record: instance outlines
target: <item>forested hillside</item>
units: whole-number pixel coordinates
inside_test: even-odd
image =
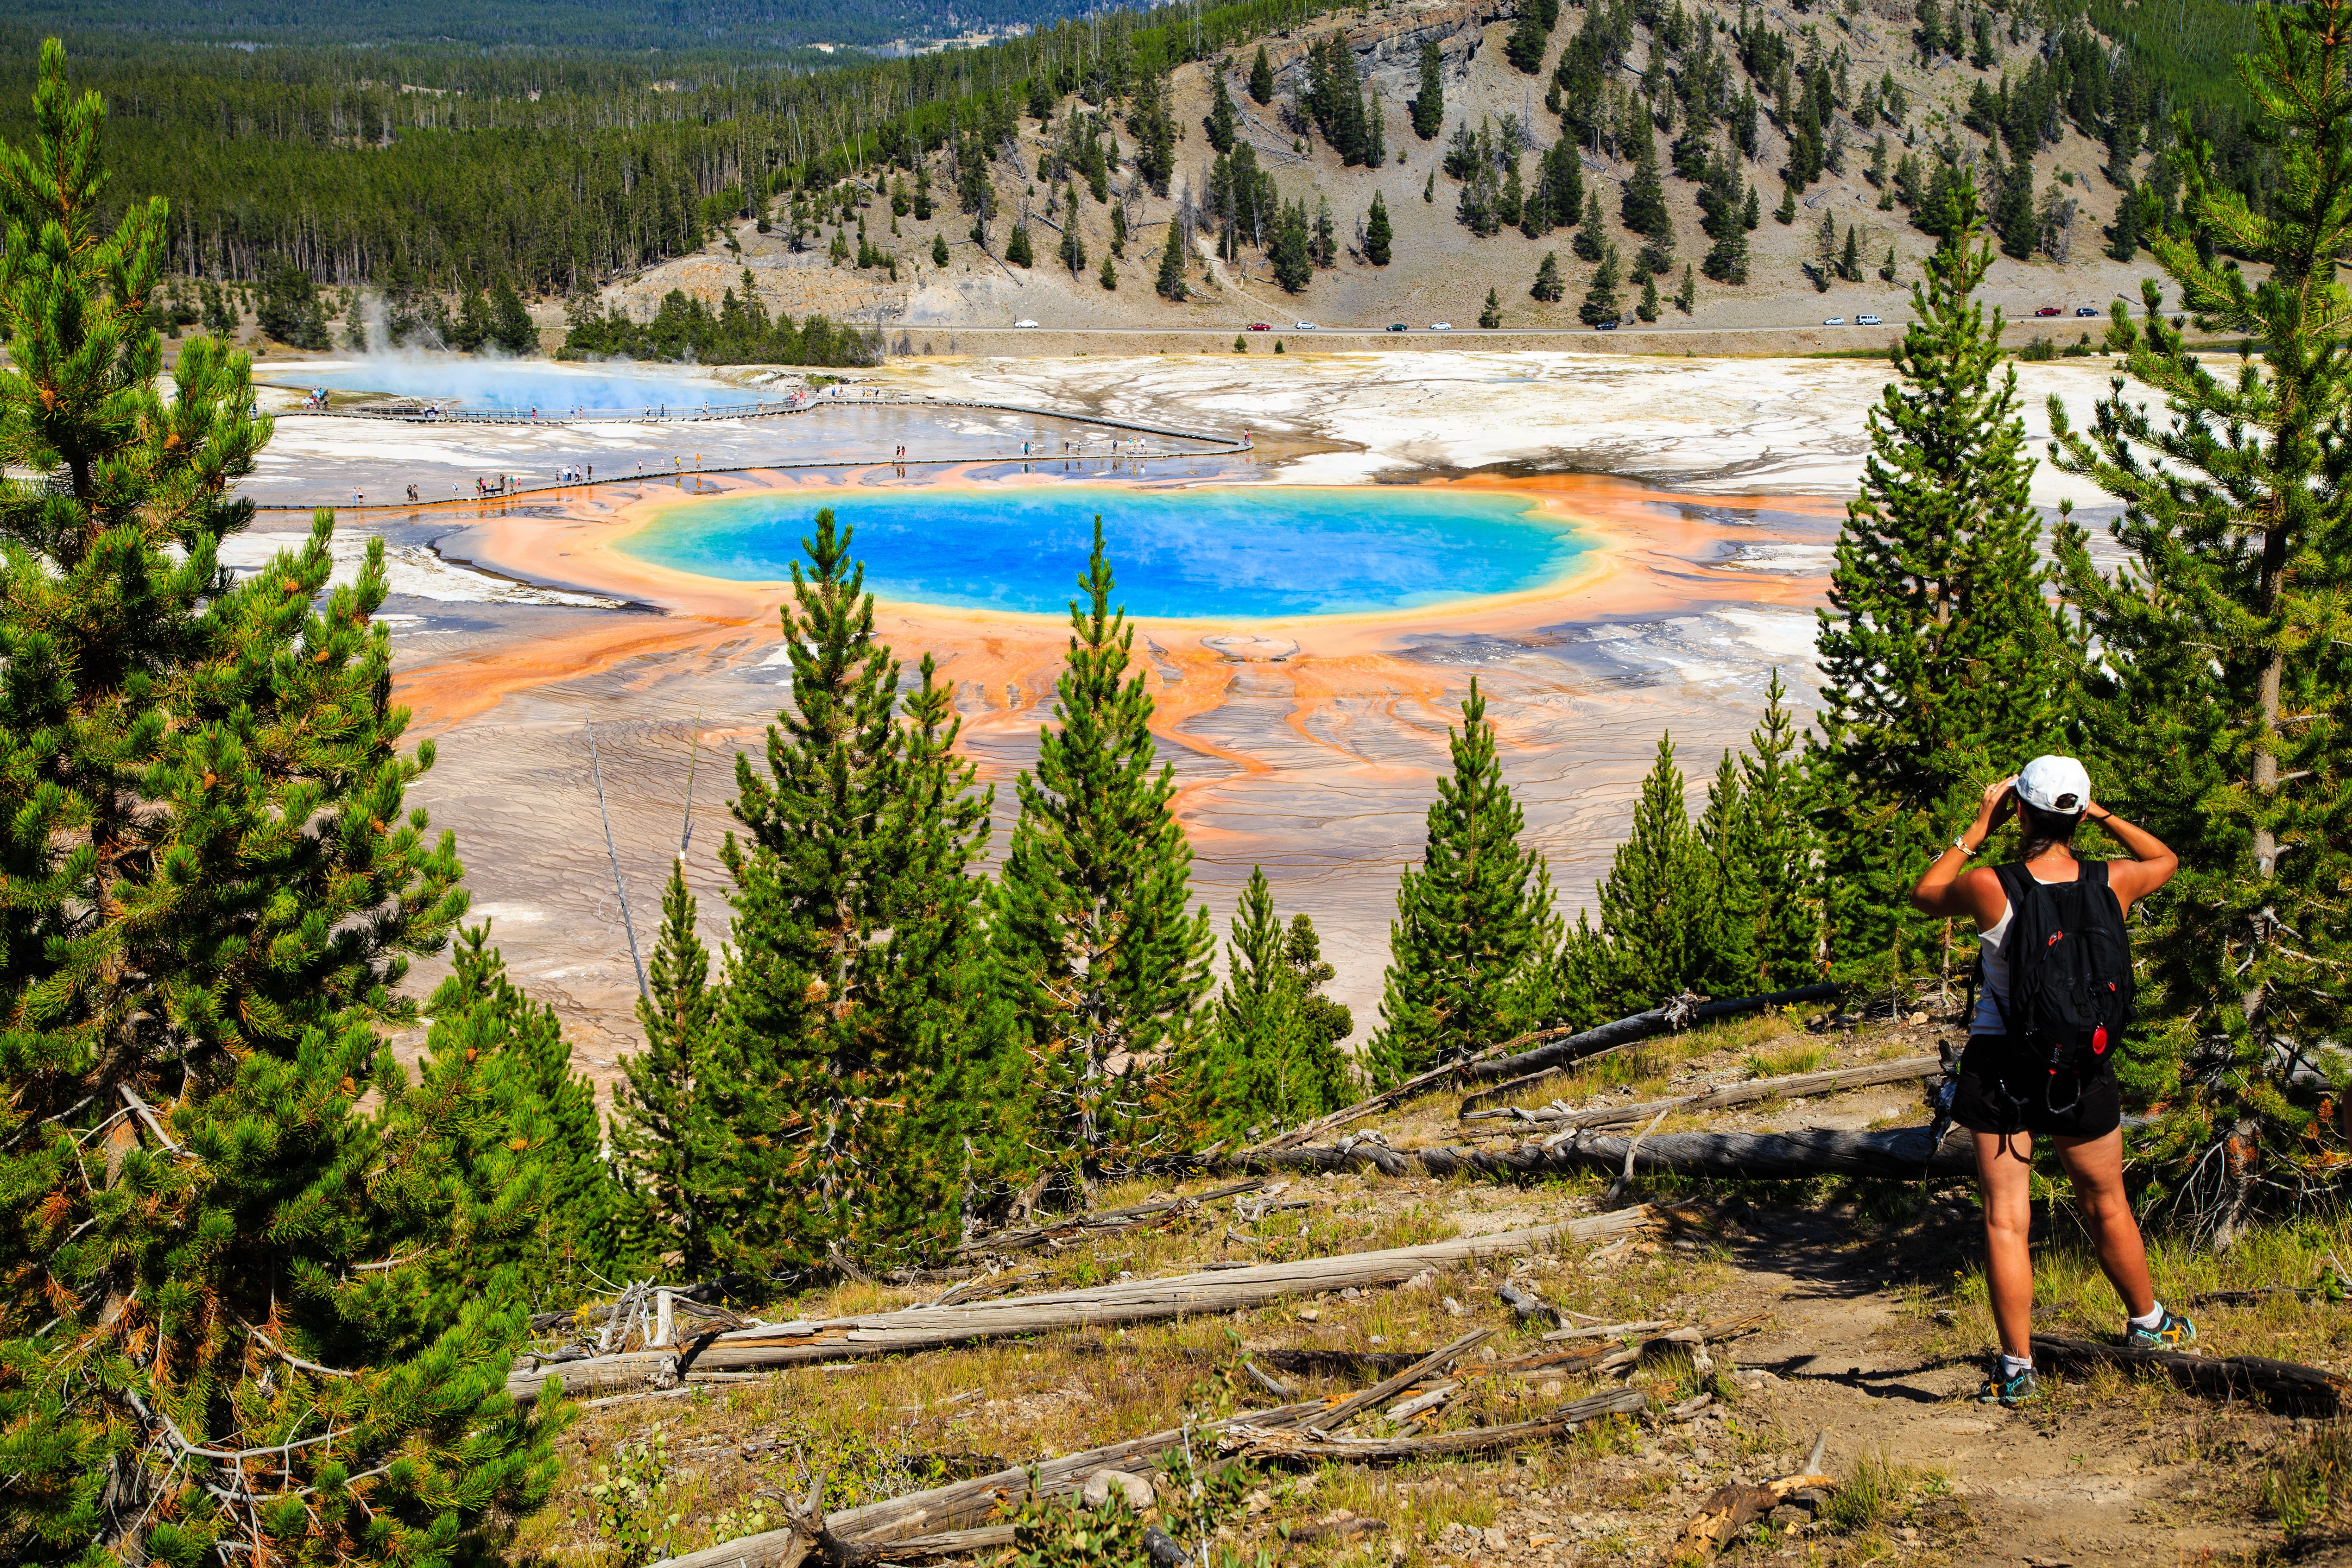
[[[844,5],[806,0],[673,0],[656,5],[614,0],[468,0],[427,6],[403,0],[236,0],[223,5],[194,0],[19,0],[6,8],[6,20],[48,30],[106,30],[143,38],[236,45],[430,44],[573,50],[789,49],[816,44],[867,46],[948,37],[1053,21],[1080,9],[1066,0],[959,0],[949,5],[914,0],[856,0]]]
[[[736,223],[782,218],[795,195],[838,208],[844,181],[861,203],[892,177],[940,182],[992,254],[1013,237],[987,232],[1000,192],[1039,166],[1015,135],[1030,119],[1059,143],[1084,121],[1086,183],[1148,199],[1186,193],[1193,217],[1245,184],[1262,200],[1291,150],[1244,133],[1247,178],[1205,166],[1231,148],[1253,42],[1271,43],[1282,79],[1243,110],[1306,153],[1363,168],[1402,160],[1409,136],[1444,137],[1445,170],[1473,231],[1582,229],[1574,250],[1590,264],[1602,258],[1577,163],[1631,164],[1624,222],[1650,244],[1643,268],[1628,247],[1617,281],[1635,295],[1651,272],[1668,285],[1706,251],[1711,277],[1737,282],[1740,245],[1709,215],[1706,242],[1667,274],[1667,209],[1745,205],[1847,174],[1916,211],[1939,169],[1973,163],[2006,240],[2087,194],[2038,189],[2026,160],[2073,134],[2100,143],[2112,183],[2137,184],[2134,161],[2161,145],[2185,107],[2234,185],[2255,192],[2267,178],[2225,60],[2244,40],[2241,8],[2211,0],[2159,8],[2048,4],[1738,11],[1701,4],[1495,7],[1522,110],[1475,126],[1392,62],[1378,81],[1388,38],[1428,30],[1444,6],[1376,8],[1338,16],[1354,58],[1322,54],[1319,0],[1255,0],[1249,5],[1110,15],[978,48],[846,64],[740,45],[749,11],[713,10],[701,47],[647,55],[591,47],[625,38],[588,6],[575,29],[558,13],[532,47],[475,47],[451,36],[364,50],[316,42],[245,49],[168,47],[145,25],[71,36],[78,79],[107,94],[119,128],[117,199],[158,193],[172,200],[169,268],[205,278],[252,280],[289,261],[321,284],[464,293],[503,279],[526,294],[569,294],[698,248]],[[1217,225],[1220,254],[1281,245],[1286,283],[1336,254],[1308,203],[1298,225],[1278,209]],[[1446,22],[1444,73],[1458,78],[1476,59],[1480,39]],[[1864,37],[1901,43],[1901,68],[1855,74]],[[1831,237],[1822,267],[1856,278],[1880,257],[1843,254],[1843,233]],[[2173,196],[2159,171],[2132,226],[2160,220]],[[1563,150],[1528,173],[1504,163],[1549,142]],[[30,32],[0,37],[5,58],[29,58]],[[1228,107],[1191,111],[1213,75]],[[0,132],[20,132],[12,106],[0,110]],[[1164,226],[1162,212],[1122,215]]]

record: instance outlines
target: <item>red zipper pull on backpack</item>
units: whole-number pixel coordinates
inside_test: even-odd
[[[2095,1028],[2092,1039],[2092,1048],[2095,1056],[2103,1055],[2107,1047],[2108,1039],[2106,1026],[2103,1023]]]

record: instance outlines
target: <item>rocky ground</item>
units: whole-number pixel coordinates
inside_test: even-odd
[[[1533,1341],[1496,1295],[1507,1280],[1590,1321],[1762,1319],[1760,1331],[1715,1346],[1711,1378],[1678,1357],[1635,1372],[1654,1413],[1493,1458],[1260,1470],[1234,1480],[1216,1520],[1194,1531],[1241,1563],[1535,1565],[1668,1563],[1680,1528],[1718,1486],[1792,1473],[1821,1433],[1838,1489],[1813,1507],[1787,1506],[1739,1536],[1725,1563],[2074,1564],[2339,1561],[2342,1513],[2329,1500],[2336,1435],[2253,1409],[2197,1401],[2168,1386],[2106,1375],[2059,1384],[2043,1403],[2013,1413],[1973,1403],[1990,1333],[1967,1189],[1825,1183],[1645,1188],[1677,1215],[1670,1232],[1603,1248],[1454,1268],[1396,1290],[1345,1291],[1244,1313],[807,1370],[677,1395],[624,1397],[592,1407],[566,1437],[558,1498],[525,1526],[525,1544],[544,1561],[583,1566],[620,1561],[589,1522],[583,1491],[625,1446],[662,1435],[677,1551],[776,1522],[774,1499],[825,1470],[835,1507],[881,1496],[1263,1403],[1239,1363],[1272,1348],[1420,1350],[1478,1325],[1497,1331],[1438,1425],[1446,1428],[1523,1419],[1610,1384],[1605,1379],[1479,1373]],[[1077,1245],[1010,1265],[1025,1291],[1181,1272],[1213,1261],[1297,1258],[1513,1228],[1594,1209],[1600,1184],[1580,1179],[1525,1187],[1345,1175],[1293,1181],[1255,1224],[1216,1205],[1167,1230]],[[1659,1043],[1538,1088],[1530,1098],[1580,1104],[1813,1066],[1920,1054],[1954,1031],[1921,1014],[1916,1024],[1864,1027],[1795,1017],[1745,1021]],[[2158,1240],[2155,1269],[2167,1300],[2191,1303],[2210,1353],[2269,1353],[2344,1369],[2352,1346],[2345,1307],[2276,1296],[2254,1307],[2195,1305],[2200,1290],[2315,1276],[2341,1226],[2267,1235],[2223,1260]],[[2117,1310],[2058,1206],[2044,1215],[2037,1323],[2056,1331],[2111,1336]],[[1853,1127],[1918,1120],[1914,1089],[1901,1086],[1753,1109],[1747,1125]],[[1399,1147],[1448,1138],[1454,1099],[1436,1097],[1376,1124]],[[866,1310],[938,1295],[862,1284],[783,1306],[782,1316]],[[1714,1403],[1679,1425],[1658,1413],[1704,1392]],[[1294,1375],[1304,1389],[1337,1396],[1360,1380]],[[1139,1182],[1097,1194],[1103,1206],[1137,1201],[1157,1189]],[[1184,1533],[1164,1488],[1154,1510]]]

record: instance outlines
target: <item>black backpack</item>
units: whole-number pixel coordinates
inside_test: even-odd
[[[2059,1074],[2074,1073],[2078,1098],[2081,1076],[2111,1066],[2110,1051],[2131,1023],[2135,995],[2128,940],[2119,902],[2110,888],[2105,862],[2082,861],[2075,882],[2042,884],[2020,863],[1996,868],[2011,910],[2011,925],[2002,945],[2010,971],[2009,998],[1997,1005],[2011,1042],[2048,1058],[2047,1098],[2054,1113],[2072,1109],[2053,1104]]]

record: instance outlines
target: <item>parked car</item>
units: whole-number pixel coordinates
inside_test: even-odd
[[[1295,322],[1295,330],[1304,331],[1310,331],[1318,330],[1318,324],[1312,321],[1301,320]]]
[[[1618,330],[1620,323],[1616,319],[1602,321],[1595,325],[1595,331],[1609,331]]]
[[[1015,329],[1036,329],[1039,324],[1035,320],[1024,319],[1017,321],[1014,324]]]
[[[1883,324],[1880,317],[1874,314],[1858,314],[1854,319],[1857,325],[1867,326],[1875,326]]]
[[[1827,326],[1843,326],[1848,323],[1843,315],[1825,319],[1822,324]]]
[[[2096,307],[2086,305],[2076,307],[2074,313],[2077,318],[2096,318],[2102,313]]]
[[[1407,332],[1410,329],[1406,323],[1397,322],[1389,325],[1387,331],[1393,332]]]
[[[1253,332],[1264,332],[1272,331],[1270,323],[1260,321],[1248,324],[1247,331]]]
[[[2046,306],[2038,309],[2035,312],[2036,316],[2044,318],[2060,316],[2062,312],[2058,307],[2051,306]]]
[[[1430,330],[1443,331],[1453,330],[1450,321],[1438,321],[1431,324]]]

